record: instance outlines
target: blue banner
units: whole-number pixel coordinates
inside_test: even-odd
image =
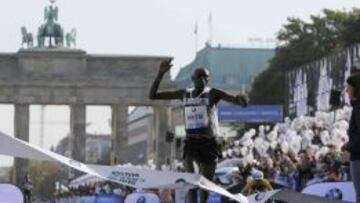
[[[124,200],[121,196],[117,195],[99,195],[95,196],[95,203],[116,203],[123,202]]]
[[[283,106],[281,105],[252,105],[254,106],[249,106],[245,108],[237,106],[219,106],[218,109],[218,114],[220,122],[237,122],[260,123],[269,123],[282,122],[283,120]]]

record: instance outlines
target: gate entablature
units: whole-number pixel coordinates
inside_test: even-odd
[[[33,104],[56,105],[69,105],[71,109],[70,114],[70,144],[72,158],[81,161],[85,161],[86,105],[109,105],[112,109],[112,157],[113,163],[126,163],[128,142],[127,133],[127,112],[128,106],[153,106],[157,121],[168,121],[167,107],[169,103],[165,101],[154,101],[148,99],[149,89],[158,71],[159,65],[163,60],[167,60],[171,57],[150,56],[90,55],[81,50],[36,48],[38,49],[22,49],[15,53],[0,54],[0,103],[14,104],[15,108],[15,137],[29,142],[29,105]],[[27,173],[28,167],[27,161],[15,158],[15,182],[20,183],[23,175]],[[154,126],[157,137],[156,142],[165,144],[165,132],[169,129],[166,124]],[[160,148],[157,152],[158,163],[165,163],[166,151]],[[172,89],[170,75],[166,75],[161,88]]]

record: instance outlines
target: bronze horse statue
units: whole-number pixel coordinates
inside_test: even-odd
[[[28,48],[33,47],[33,37],[32,33],[28,32],[26,28],[27,27],[22,26],[21,28],[22,38],[22,45],[21,43],[22,47],[25,43],[26,44]]]
[[[66,46],[70,48],[73,44],[74,47],[76,47],[76,36],[77,32],[75,28],[74,27],[71,31],[71,32],[66,33],[65,36]]]

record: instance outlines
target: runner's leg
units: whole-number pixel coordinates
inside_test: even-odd
[[[185,156],[184,161],[184,165],[186,172],[194,173],[195,172],[194,165],[194,159],[192,157],[186,156]],[[189,199],[189,203],[197,203],[197,190],[195,189],[191,189],[190,191],[189,189],[188,195]]]
[[[216,162],[212,163],[199,163],[200,171],[203,176],[209,180],[212,181],[213,178],[215,173],[216,166]],[[209,195],[209,192],[204,190],[201,190],[201,203],[206,203]]]

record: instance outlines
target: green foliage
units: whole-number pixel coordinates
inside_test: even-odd
[[[33,192],[34,196],[38,196],[42,198],[50,199],[53,194],[54,194],[55,190],[55,182],[59,180],[60,179],[62,174],[60,173],[61,169],[60,165],[58,163],[49,161],[31,161],[30,168],[30,177],[32,181],[33,185]]]
[[[310,21],[306,22],[298,18],[291,17],[287,19],[287,23],[283,27],[278,33],[277,36],[279,43],[275,50],[275,55],[270,62],[270,67],[259,75],[255,80],[250,95],[252,102],[256,104],[283,104],[285,96],[285,78],[286,72],[293,69],[319,59],[335,51],[350,45],[360,42],[360,9],[355,9],[348,11],[341,11],[325,9],[321,15],[316,16],[314,15],[310,16]]]

